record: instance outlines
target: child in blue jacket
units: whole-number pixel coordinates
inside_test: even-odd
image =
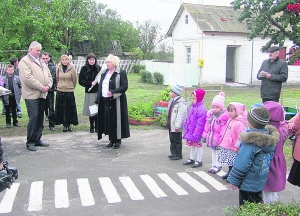
[[[266,126],[269,121],[269,111],[264,107],[258,106],[260,107],[254,107],[248,112],[247,119],[247,126],[246,131],[240,134],[240,149],[238,153],[228,177],[227,180],[231,185],[232,189],[239,189],[239,205],[243,205],[246,201],[254,203],[259,203],[263,202],[262,197],[262,191],[267,180],[271,161],[273,157],[276,145],[279,140],[279,134],[276,128],[270,125]]]

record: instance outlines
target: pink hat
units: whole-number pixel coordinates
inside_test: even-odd
[[[197,103],[202,102],[206,92],[204,92],[206,91],[202,89],[198,89],[192,92],[192,95],[193,93],[196,97],[197,101]]]
[[[223,92],[221,92],[213,98],[212,102],[212,106],[215,105],[221,108],[222,109],[224,108],[225,100],[225,93]]]

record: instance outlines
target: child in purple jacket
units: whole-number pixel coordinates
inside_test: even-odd
[[[211,148],[212,152],[212,167],[207,171],[210,173],[215,174],[219,172],[222,168],[219,162],[217,156],[218,158],[219,141],[221,136],[221,132],[227,121],[229,117],[228,114],[224,108],[225,98],[225,94],[224,92],[220,92],[219,94],[214,97],[212,103],[212,107],[207,113],[206,122],[202,136],[202,142],[207,144],[207,146]]]
[[[183,165],[193,165],[190,167],[195,168],[199,167],[203,165],[202,161],[203,151],[201,139],[205,124],[206,120],[206,114],[207,112],[203,102],[203,99],[205,95],[205,91],[202,89],[197,89],[191,93],[191,104],[188,115],[184,124],[184,126],[185,132],[183,138],[186,139],[186,145],[191,147],[190,150],[190,155],[188,160],[183,163]],[[197,154],[197,159],[195,162],[195,151]]]

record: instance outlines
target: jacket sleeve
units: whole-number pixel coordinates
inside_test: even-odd
[[[44,64],[45,69],[47,70],[47,74],[49,82],[48,83],[49,88],[50,90],[53,84],[53,78],[51,73],[48,67]]]
[[[289,132],[291,133],[300,134],[300,112],[298,112],[295,117],[294,116],[291,120],[290,118],[289,126],[288,127],[290,131]]]
[[[30,64],[26,61],[21,61],[19,65],[19,67],[21,82],[27,86],[28,86],[33,89],[39,90],[39,91],[43,88],[43,84],[40,82],[33,76],[31,68],[29,65]],[[51,81],[51,85],[50,88],[52,86],[52,82]],[[52,78],[51,79],[52,81]]]
[[[127,74],[125,70],[122,70],[120,73],[120,87],[113,90],[111,90],[112,95],[113,94],[117,94],[120,93],[122,94],[126,92],[128,88],[128,83]]]
[[[80,70],[78,83],[82,86],[85,87],[89,87],[87,88],[91,87],[91,82],[86,79],[85,73],[87,73],[87,69],[86,66],[81,67],[81,70]]]
[[[206,115],[205,123],[202,135],[202,137],[206,139],[207,137],[208,131],[209,133],[210,124],[209,122],[212,115],[212,110],[209,110]]]
[[[72,73],[71,77],[72,75],[72,80],[74,88],[76,87],[77,81],[77,74],[75,68],[73,68]]]
[[[251,159],[253,156],[253,151],[251,151],[249,144],[243,144],[240,150],[239,151],[237,156],[234,162],[234,164],[231,170],[227,179],[228,182],[238,187],[239,187],[242,182],[246,176],[250,168],[251,164]]]
[[[175,122],[175,129],[177,129],[182,130],[183,126],[183,124],[187,116],[187,112],[188,108],[187,104],[184,102],[180,102],[182,103],[179,103],[178,111]]]
[[[257,74],[257,78],[258,80],[262,80],[264,78],[266,77],[261,77],[259,76],[261,71],[263,70],[263,66],[265,61],[261,64],[261,66]]]
[[[281,68],[279,74],[275,74],[271,73],[271,77],[269,78],[271,81],[280,82],[285,82],[288,78],[288,67],[286,63],[284,62],[282,62]]]
[[[194,131],[193,136],[194,137],[198,139],[199,137],[199,142],[203,133],[206,121],[206,110],[203,110],[205,111],[199,113],[197,121],[196,127]]]

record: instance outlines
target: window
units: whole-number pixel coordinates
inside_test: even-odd
[[[191,63],[191,47],[186,47],[186,63],[189,64]]]
[[[188,15],[185,15],[185,24],[188,24]]]

